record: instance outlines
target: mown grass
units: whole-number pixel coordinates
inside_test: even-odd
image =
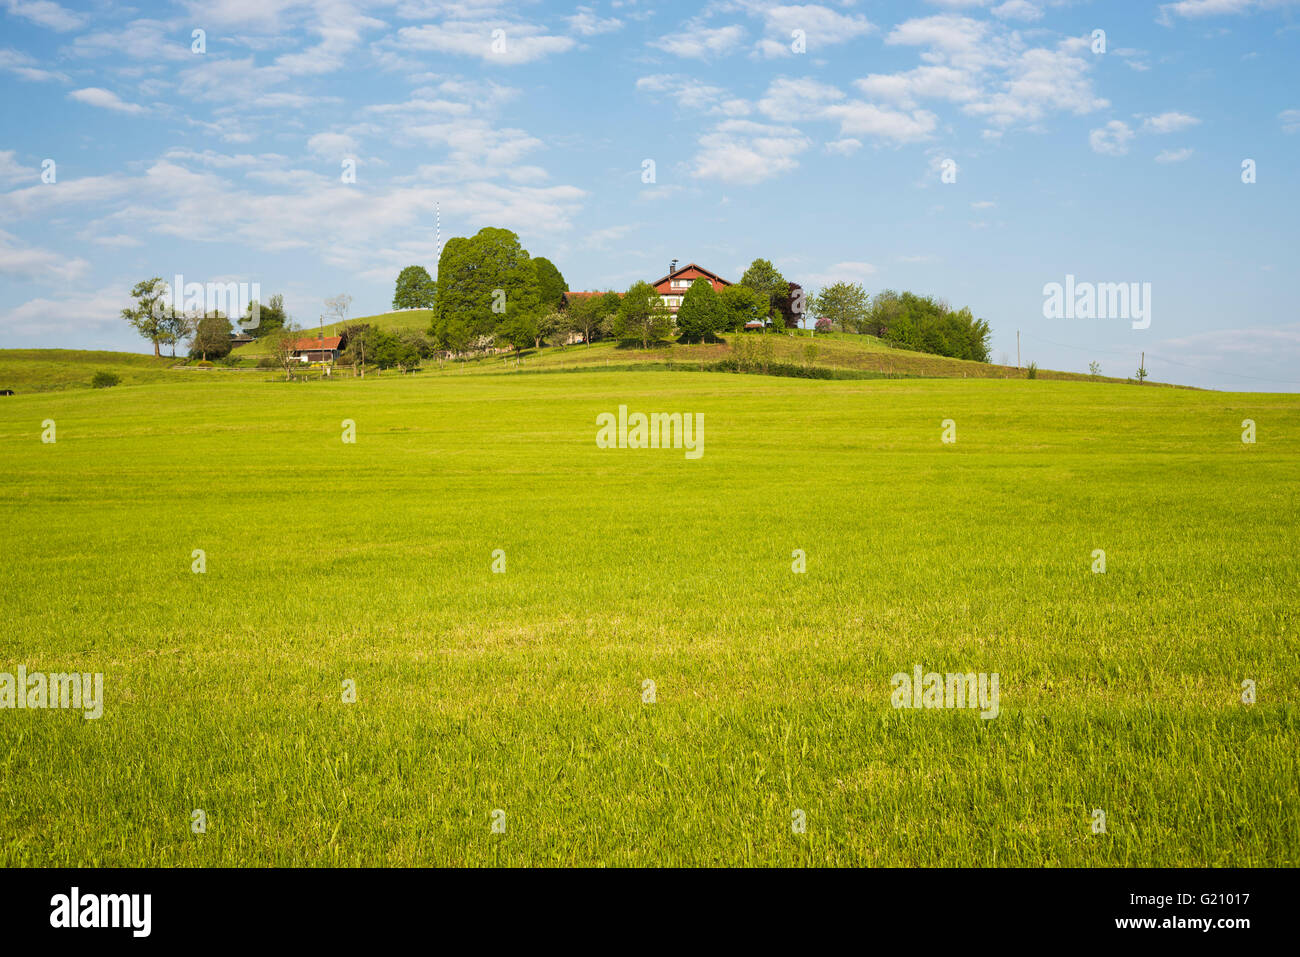
[[[1296,626],[1300,396],[1225,394],[1087,383],[959,380],[817,381],[696,373],[591,373],[583,375],[421,375],[290,385],[219,374],[199,381],[13,397],[0,403],[0,542],[5,558],[0,669],[103,671],[107,703],[100,721],[61,711],[0,711],[0,864],[269,864],[1296,865],[1300,846]],[[617,408],[705,413],[705,456],[689,462],[679,450],[600,450],[594,443],[596,414]],[[893,710],[889,677],[916,664],[937,671],[999,672],[1001,713]],[[1241,443],[1241,419],[1257,421],[1258,444]],[[190,833],[192,809],[208,812],[207,834]],[[956,420],[958,443],[940,443],[942,419]],[[807,574],[791,574],[791,550],[807,551]],[[1240,702],[1243,679],[1257,681],[1258,704]],[[58,442],[40,443],[43,419],[57,420]],[[192,549],[206,550],[207,574],[191,573]],[[1106,549],[1107,573],[1090,573],[1094,548]],[[506,810],[507,833],[491,834],[490,813]],[[1091,833],[1092,809],[1106,810],[1107,833]],[[342,419],[356,421],[356,445],[341,442]],[[343,679],[356,681],[357,703],[340,702]],[[806,812],[807,833],[791,833],[792,810]],[[505,550],[506,573],[491,572],[493,549]],[[656,703],[642,704],[643,680],[656,682]]]
[[[167,357],[107,351],[52,349],[0,349],[0,389],[11,389],[18,393],[43,392],[74,388],[89,388],[96,372],[105,371],[117,374],[125,385],[164,381],[175,377],[171,369],[179,360]]]

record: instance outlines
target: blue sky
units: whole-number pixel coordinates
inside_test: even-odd
[[[619,288],[664,274],[671,259],[697,262],[734,280],[754,257],[768,258],[808,290],[839,279],[939,295],[992,323],[994,358],[1021,356],[1050,368],[1132,375],[1144,350],[1154,379],[1236,390],[1300,391],[1300,322],[1294,295],[1300,184],[1300,4],[1290,0],[1184,0],[1175,3],[976,0],[794,4],[741,0],[690,4],[627,0],[585,3],[237,0],[135,4],[0,0],[0,346],[149,349],[117,316],[133,283],[152,274],[201,282],[258,281],[264,294],[280,291],[298,322],[314,325],[327,295],[351,293],[354,316],[386,310],[398,270],[413,262],[435,269],[438,239],[500,225],[517,231],[531,253],[553,259],[573,289]],[[1043,286],[1070,275],[1080,282],[1151,284],[1150,327],[1138,330],[1126,319],[1045,318]],[[341,181],[346,159],[356,160],[356,183]],[[1255,183],[1241,181],[1244,160],[1255,161]],[[193,52],[193,30],[204,30],[205,52]],[[41,182],[44,161],[54,161],[54,183]]]

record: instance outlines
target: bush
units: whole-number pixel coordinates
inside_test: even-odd
[[[220,364],[224,366],[233,368],[241,365],[241,358],[232,353],[227,355],[219,360]]]
[[[120,384],[121,380],[120,376],[114,373],[102,370],[95,373],[91,381],[92,388],[106,388],[115,386]]]
[[[279,364],[274,357],[268,356],[263,356],[257,361],[257,369],[279,369]]]
[[[196,361],[195,365],[200,368],[212,368],[214,364],[211,360],[201,360],[197,362]]]
[[[1038,368],[1036,363],[1031,361],[1028,365],[1026,371],[1026,377],[1029,379],[1037,379]]]

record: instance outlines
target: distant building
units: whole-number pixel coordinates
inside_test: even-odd
[[[717,293],[733,284],[711,271],[699,266],[693,262],[683,267],[676,269],[652,284],[671,313],[675,314],[680,307],[686,292],[694,281],[701,278],[709,280]]]
[[[707,269],[692,263],[675,270],[651,284],[659,294],[664,304],[672,314],[676,314],[687,291],[693,282],[702,278],[711,282],[715,291],[719,292],[734,284]],[[599,291],[566,291],[565,296],[566,305],[574,301],[605,294]],[[615,293],[621,297],[624,293]]]
[[[303,363],[327,361],[332,362],[337,361],[341,353],[347,346],[347,335],[345,333],[338,336],[312,337],[297,340],[294,345],[294,356]]]

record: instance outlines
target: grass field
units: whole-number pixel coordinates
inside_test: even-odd
[[[0,865],[702,864],[821,865],[1296,865],[1300,856],[1298,656],[1300,395],[1243,395],[1082,382],[927,379],[829,382],[697,372],[595,372],[578,375],[416,375],[287,384],[239,374],[0,399],[0,539],[6,572],[0,599],[0,670],[103,672],[103,718],[62,710],[0,710]],[[635,411],[703,412],[705,452],[596,448],[595,417],[623,403]],[[891,676],[914,669],[999,673],[1000,714],[891,707]],[[1242,444],[1243,418],[1257,421],[1258,443]],[[955,420],[957,443],[941,444],[941,420]],[[1243,680],[1257,682],[1257,704],[1241,703]],[[191,833],[192,810],[206,811],[207,833]],[[793,550],[806,551],[807,573],[791,573]],[[1092,574],[1093,549],[1105,549],[1107,572]],[[57,442],[41,443],[43,420],[57,422]],[[1092,810],[1106,811],[1106,833],[1092,833]],[[342,442],[343,419],[355,421],[356,444]],[[206,552],[206,573],[192,573],[193,550]],[[490,830],[494,809],[505,811],[506,833]],[[356,703],[341,701],[344,680],[355,681]]]
[[[123,383],[132,384],[176,380],[177,373],[170,368],[178,361],[170,358],[109,351],[42,349],[38,350],[0,350],[0,389],[10,389],[22,393],[55,391],[65,389],[90,388],[95,372],[104,371],[117,374]]]

